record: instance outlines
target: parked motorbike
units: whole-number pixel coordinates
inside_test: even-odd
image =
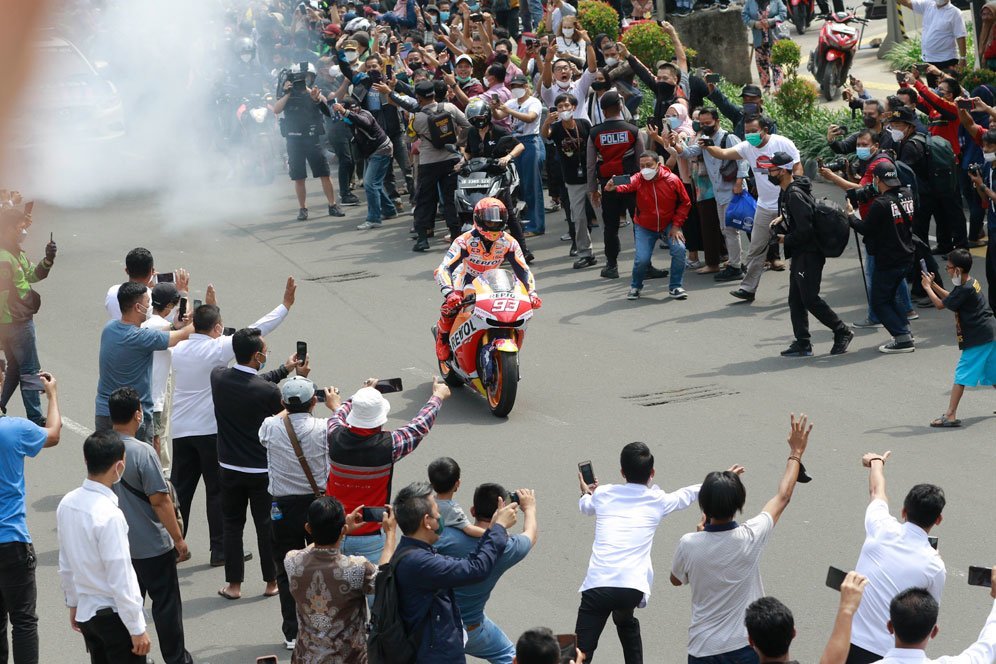
[[[789,0],[786,7],[787,11],[788,20],[795,25],[798,35],[804,34],[812,22],[816,15],[815,8],[815,0]]]
[[[856,52],[859,47],[866,19],[857,17],[853,8],[843,12],[837,12],[824,16],[826,21],[820,33],[816,49],[810,53],[808,68],[819,83],[821,91],[827,101],[833,101],[847,78]],[[860,24],[860,31],[852,24]]]
[[[510,413],[516,400],[519,371],[518,355],[523,343],[526,323],[534,314],[526,288],[508,269],[492,269],[476,278],[464,290],[465,295],[462,307],[455,320],[449,338],[451,357],[446,361],[438,361],[441,377],[452,387],[469,384],[486,398],[492,414],[498,417],[505,417]],[[437,330],[433,327],[432,334],[435,340]]]
[[[236,111],[236,115],[241,132],[240,169],[243,177],[259,184],[268,184],[273,181],[278,169],[283,162],[283,142],[280,137],[277,120],[273,112],[273,95],[252,94],[242,100]]]

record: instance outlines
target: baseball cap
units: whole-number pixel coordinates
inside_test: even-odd
[[[316,389],[314,383],[308,379],[300,376],[296,376],[284,382],[280,389],[282,401],[287,404],[294,405],[299,405],[309,402],[316,393]]]
[[[455,59],[455,63],[458,64],[462,61],[466,61],[472,65],[474,60],[467,54],[461,54]]]
[[[507,83],[507,87],[511,87],[516,86],[524,87],[528,85],[528,80],[524,75],[518,75],[511,78],[511,80]]]
[[[435,94],[435,84],[431,81],[421,81],[415,85],[414,90],[417,97],[426,98],[433,98]]]
[[[780,151],[778,151],[771,156],[770,160],[772,167],[776,167],[780,168],[792,164],[794,160],[792,156],[787,153]]]
[[[887,160],[882,160],[873,168],[873,175],[879,178],[880,181],[888,187],[897,187],[902,185],[901,181],[898,177],[898,172],[895,164]]]
[[[916,119],[916,115],[914,111],[907,107],[904,106],[893,111],[886,119],[887,122],[897,121],[915,125]]]
[[[607,108],[615,107],[621,104],[621,99],[619,93],[615,90],[607,90],[602,96],[599,101],[600,108],[604,111]]]
[[[762,97],[762,92],[760,87],[754,84],[748,84],[743,86],[740,95],[742,97],[747,96],[758,97]]]
[[[168,282],[163,282],[157,284],[152,290],[151,300],[154,308],[161,309],[171,304],[176,303],[179,299],[179,292],[174,283]]]

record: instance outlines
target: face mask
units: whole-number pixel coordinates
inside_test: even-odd
[[[871,147],[856,146],[856,155],[858,159],[864,161],[868,160],[871,156]]]
[[[570,120],[573,116],[574,112],[570,110],[564,111],[563,110],[558,112],[558,115],[561,121],[566,121]],[[993,153],[993,156],[996,157],[996,153]]]
[[[642,168],[640,171],[642,177],[646,180],[652,180],[656,176],[657,172],[657,168]]]
[[[123,467],[121,471],[117,471],[117,465],[115,465],[115,473],[116,477],[113,483],[116,484],[120,482],[122,478],[123,474]]]
[[[27,237],[29,232],[25,229],[21,229],[20,232],[19,238],[19,242],[23,242]]]
[[[354,51],[345,51],[345,60],[349,63],[355,62],[358,58],[358,52]]]
[[[760,145],[761,141],[761,134],[758,132],[754,132],[752,133],[746,133],[745,139],[750,145],[756,147]]]
[[[759,104],[752,102],[745,102],[743,105],[743,111],[744,115],[753,115],[758,113],[759,109]]]
[[[575,28],[565,28],[567,27],[563,28],[563,36],[568,39],[572,38],[575,32]]]
[[[769,170],[767,177],[770,183],[774,185],[779,186],[781,181],[780,175],[774,174]]]
[[[494,62],[504,65],[508,63],[509,59],[509,54],[502,52],[500,52],[495,55]]]
[[[876,127],[878,123],[878,119],[872,116],[868,115],[863,115],[863,123],[865,127],[870,129]]]
[[[609,89],[610,85],[608,81],[593,81],[591,84],[591,88],[597,92],[603,92]]]
[[[712,125],[708,126],[701,126],[701,133],[706,136],[711,136],[715,134],[717,130],[716,125]]]
[[[516,88],[512,90],[513,94],[516,98],[521,99],[525,98],[529,93],[528,89],[524,88]]]
[[[996,159],[996,152],[984,152],[983,157],[986,163],[993,163]]]
[[[675,93],[675,85],[664,82],[657,82],[658,92],[658,97],[663,100],[669,100],[673,98]]]
[[[471,11],[473,14],[473,12],[477,12],[479,8],[479,3],[468,3],[468,7]]]
[[[904,132],[898,129],[893,128],[889,128],[889,133],[894,142],[901,142],[905,136]]]
[[[443,533],[444,525],[444,524],[441,518],[437,518],[436,520],[437,522],[437,526],[434,532],[435,532],[436,535],[440,535]]]
[[[615,65],[619,62],[617,58],[613,57],[609,56],[611,57],[605,57],[605,65],[610,67]]]
[[[167,321],[171,323],[171,324],[175,322],[178,310],[175,306],[174,308],[165,318]]]
[[[251,61],[252,57],[252,55],[248,53],[244,53],[240,55],[240,59],[245,63],[247,63]]]
[[[666,118],[669,127],[673,130],[679,129],[681,122],[679,118],[675,116],[670,116]]]
[[[935,3],[938,8],[945,6],[947,4],[947,0],[935,0]]]
[[[962,277],[960,274],[956,274],[951,277],[952,283],[956,286],[960,286],[963,282]]]
[[[567,90],[571,87],[572,83],[570,80],[566,80],[568,81],[557,81],[557,86],[562,90]]]
[[[263,355],[263,359],[260,363],[260,365],[257,371],[260,371],[265,367],[266,363],[266,358],[265,354],[261,353],[257,353],[257,356]]]
[[[450,18],[450,12],[446,11],[442,11],[444,12],[440,12],[440,20],[445,22],[446,21]]]
[[[698,132],[701,130],[701,124],[697,121],[693,121],[692,123],[692,127],[693,131]]]

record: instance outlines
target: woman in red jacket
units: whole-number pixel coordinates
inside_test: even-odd
[[[635,258],[630,289],[626,299],[637,300],[643,287],[643,281],[657,241],[665,237],[670,249],[671,263],[669,279],[669,294],[673,299],[686,300],[688,295],[682,286],[686,256],[685,239],[681,229],[691,210],[691,202],[682,180],[660,162],[657,153],[647,151],[640,156],[640,171],[631,176],[629,183],[617,185],[610,179],[604,189],[621,193],[636,192],[636,211],[634,227]]]
[[[932,65],[928,65],[928,73],[941,77],[936,93],[912,74],[907,74],[904,87],[914,87],[920,95],[921,101],[920,108],[929,114],[929,134],[945,138],[952,146],[956,159],[959,157],[960,149],[958,137],[958,111],[955,99],[960,96],[961,92],[960,86],[957,80],[949,77]]]

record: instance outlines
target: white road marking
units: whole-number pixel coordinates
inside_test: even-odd
[[[69,418],[63,416],[62,420],[63,426],[73,432],[85,439],[93,433],[93,430]]]

